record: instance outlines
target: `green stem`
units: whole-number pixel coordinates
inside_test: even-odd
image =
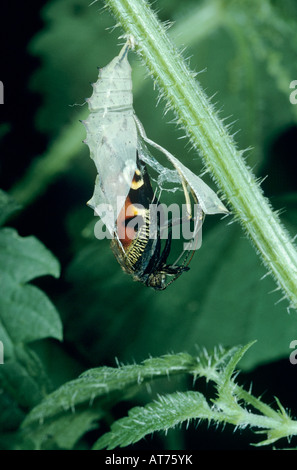
[[[145,0],[106,0],[106,4],[111,10],[126,32],[134,37],[137,45],[136,50],[140,52],[143,59],[162,90],[169,104],[175,111],[179,118],[179,122],[186,130],[195,147],[200,151],[207,167],[232,206],[234,213],[253,242],[269,271],[274,277],[290,302],[290,307],[297,306],[297,253],[290,239],[289,235],[280,222],[277,214],[273,212],[268,200],[264,197],[259,184],[254,176],[246,165],[243,158],[243,152],[237,149],[233,140],[216,114],[214,109],[168,36],[165,29],[154,14]]]

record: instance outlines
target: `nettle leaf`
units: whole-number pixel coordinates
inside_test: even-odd
[[[202,393],[189,391],[160,396],[157,400],[142,407],[135,407],[128,412],[128,416],[115,421],[111,426],[111,430],[100,438],[93,447],[95,451],[106,447],[110,450],[116,447],[123,447],[135,443],[148,434],[158,431],[162,431],[166,433],[169,429],[186,421],[188,423],[193,419],[200,421],[205,419],[218,423],[225,422],[241,428],[254,427],[259,429],[258,434],[267,434],[267,439],[257,443],[258,446],[270,444],[284,437],[288,438],[297,433],[296,420],[292,419],[276,397],[277,411],[236,384],[235,377],[235,367],[252,344],[241,347],[233,348],[233,350],[217,352],[211,354],[205,353],[197,359],[197,366],[196,370],[197,376],[203,377],[214,383],[216,389],[215,398],[207,399]]]
[[[244,389],[236,383],[235,367],[252,344],[245,345],[227,349],[217,348],[211,352],[204,350],[196,357],[185,354],[168,355],[160,357],[147,359],[140,364],[120,365],[116,368],[104,367],[88,370],[77,379],[68,382],[48,396],[31,411],[22,424],[21,433],[38,448],[46,448],[55,445],[70,448],[84,432],[97,426],[95,420],[101,419],[112,406],[140,391],[143,384],[161,377],[170,377],[174,375],[187,374],[194,376],[194,383],[197,378],[203,378],[214,385],[213,398],[196,391],[177,392],[160,396],[155,400],[142,407],[138,406],[130,410],[127,417],[121,418],[113,423],[110,431],[99,438],[92,449],[123,447],[134,443],[151,433],[158,431],[166,432],[171,428],[193,419],[198,420],[204,419],[218,423],[229,423],[237,427],[257,427],[261,433],[267,433],[267,438],[256,445],[267,445],[283,437],[288,437],[297,434],[296,420],[295,422],[276,398],[276,410]]]
[[[5,273],[11,276],[16,281],[20,283],[25,283],[35,278],[49,274],[55,277],[59,277],[60,271],[59,264],[57,260],[45,246],[33,236],[25,237],[21,237],[13,228],[3,228],[0,232],[0,265],[5,268]]]
[[[103,367],[88,370],[76,379],[68,382],[50,394],[34,407],[25,419],[22,425],[22,435],[33,442],[36,448],[46,448],[54,443],[62,448],[71,448],[75,443],[85,432],[98,427],[98,420],[104,416],[109,408],[118,402],[139,391],[140,385],[157,378],[186,373],[192,373],[198,366],[197,359],[186,354],[178,354],[149,359],[138,365],[125,365],[114,368],[110,367]]]
[[[32,441],[37,448],[46,448],[54,443],[62,447],[70,448],[82,434],[88,430],[94,428],[95,421],[103,417],[111,406],[140,391],[140,386],[157,378],[166,378],[184,374],[189,374],[219,381],[220,375],[236,355],[231,366],[235,366],[248,347],[243,348],[239,347],[227,350],[220,348],[207,355],[204,351],[197,357],[184,353],[167,355],[148,359],[139,364],[127,365],[120,365],[116,368],[108,367],[102,367],[88,370],[76,379],[65,384],[42,400],[27,416],[22,425],[22,434],[28,439]],[[165,430],[193,417],[209,417],[209,406],[202,394],[189,392],[185,394],[176,394],[159,399],[160,403],[151,404],[144,408],[140,407],[131,411],[132,427],[132,435],[123,433],[124,442],[112,439],[113,446],[120,445],[126,445],[131,442],[135,442],[148,433],[158,430]],[[114,424],[121,435],[122,423],[125,427],[125,420],[119,424]],[[137,416],[143,412],[146,425]],[[97,445],[104,446],[105,438]],[[138,429],[133,425],[138,423]],[[156,419],[157,415],[162,419]]]
[[[20,237],[14,228],[0,228],[0,280],[1,284],[0,299],[0,339],[3,344],[4,362],[0,368],[0,379],[1,389],[0,406],[2,410],[0,424],[0,439],[7,443],[8,447],[15,448],[19,439],[19,435],[15,433],[18,426],[25,416],[25,410],[30,409],[37,405],[50,387],[48,378],[38,357],[26,344],[44,338],[51,337],[62,340],[62,325],[57,311],[44,292],[35,286],[27,283],[38,277],[50,274],[58,278],[60,269],[58,261],[43,244],[34,237]],[[0,191],[0,220],[3,224],[19,207],[6,193]],[[9,420],[4,418],[9,415]]]
[[[6,358],[13,354],[13,347],[20,343],[25,343],[47,337],[52,337],[58,339],[62,339],[62,325],[57,311],[46,295],[38,287],[26,283],[40,276],[49,274],[59,277],[59,263],[51,253],[34,237],[20,237],[13,228],[2,228],[0,232],[0,265],[2,269],[0,276],[1,281],[0,306],[0,331]]]
[[[18,427],[25,417],[27,410],[32,408],[38,404],[42,399],[46,391],[50,389],[50,385],[49,380],[37,355],[30,348],[23,344],[17,345],[13,345],[13,358],[8,357],[6,343],[5,345],[5,361],[0,368],[0,382],[1,386],[0,403],[1,414],[0,425],[0,440],[6,441],[10,435],[7,444],[4,448],[14,448],[19,440],[21,440],[20,435],[17,431]]]
[[[104,413],[99,409],[89,408],[82,410],[73,410],[60,416],[55,416],[44,423],[40,423],[34,427],[25,429],[22,434],[24,440],[30,442],[30,448],[36,450],[52,449],[56,447],[63,449],[73,449],[80,437],[90,430],[98,428],[98,419],[100,419]]]
[[[34,408],[26,418],[24,422],[24,426],[28,426],[35,422],[39,423],[60,413],[70,410],[74,411],[76,406],[93,403],[95,399],[105,399],[108,397],[114,400],[118,392],[122,393],[130,388],[140,384],[155,377],[166,377],[170,374],[186,373],[195,370],[197,363],[196,359],[187,354],[178,354],[145,360],[142,364],[126,365],[118,368],[106,367],[97,368],[89,370],[81,375],[78,379],[68,382],[44,399],[39,405]]]
[[[3,394],[11,403],[11,407],[23,413],[25,409],[33,408],[42,399],[42,395],[40,384],[46,387],[46,381],[43,369],[40,363],[34,353],[28,349],[17,345],[15,353],[15,360],[6,361],[0,369],[0,381]],[[12,423],[3,422],[3,426],[5,429],[9,429]]]
[[[1,285],[6,295],[0,296],[1,320],[2,324],[9,335],[13,343],[25,343],[46,337],[52,337],[58,339],[62,339],[60,319],[54,306],[45,294],[39,289],[32,285],[25,285],[17,284],[11,276],[2,273],[1,278]]]
[[[187,422],[194,418],[209,419],[212,415],[211,410],[204,396],[198,392],[190,392],[178,393],[160,397],[158,400],[143,407],[136,407],[130,410],[129,416],[116,421],[111,427],[111,431],[103,435],[96,443],[93,448],[95,450],[100,450],[107,447],[108,450],[118,447],[123,447],[138,441],[147,435],[158,431],[162,431],[166,432],[170,429],[186,421]]]

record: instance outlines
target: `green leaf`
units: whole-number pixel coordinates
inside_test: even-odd
[[[116,368],[103,367],[87,371],[77,379],[67,383],[48,396],[29,413],[22,425],[22,434],[33,441],[38,448],[46,448],[50,441],[63,447],[73,445],[83,432],[93,427],[94,421],[104,417],[110,407],[138,392],[141,384],[162,377],[185,373],[200,378],[204,377],[214,385],[216,392],[215,398],[208,400],[202,393],[194,391],[180,392],[159,396],[158,400],[141,407],[132,408],[126,417],[114,422],[111,427],[111,431],[101,437],[94,445],[94,449],[111,448],[125,446],[136,442],[148,434],[157,431],[165,431],[190,419],[205,419],[218,423],[222,422],[241,427],[254,427],[266,433],[268,438],[258,445],[264,445],[280,438],[297,434],[297,422],[291,418],[277,400],[278,410],[274,411],[271,407],[246,391],[235,382],[234,368],[250,345],[225,350],[221,347],[210,353],[203,351],[198,357],[192,357],[187,354],[170,355],[149,359],[138,365],[123,365]],[[60,434],[64,426],[65,434]],[[70,431],[75,425],[75,432]],[[251,410],[256,408],[256,414]]]
[[[293,420],[276,398],[276,402],[278,407],[277,411],[237,385],[234,377],[235,367],[251,345],[241,346],[228,351],[217,351],[213,353],[205,353],[197,358],[198,367],[196,369],[197,376],[205,377],[214,383],[216,391],[216,398],[210,400],[210,405],[203,394],[196,392],[190,392],[176,393],[159,397],[158,400],[143,407],[133,408],[128,412],[128,416],[115,421],[111,426],[111,431],[103,435],[95,444],[93,448],[97,450],[107,447],[109,450],[119,446],[121,447],[133,444],[148,434],[157,431],[166,431],[171,428],[185,421],[206,419],[218,423],[222,422],[229,423],[242,428],[248,427],[260,429],[257,433],[267,434],[267,438],[255,445],[265,445],[270,444],[283,437],[289,437],[297,434],[297,421]]]
[[[103,367],[89,370],[76,379],[67,383],[55,391],[43,400],[39,405],[34,408],[26,418],[23,426],[27,426],[35,422],[44,421],[46,419],[64,411],[74,409],[79,405],[93,403],[95,399],[101,398],[106,399],[115,400],[119,393],[124,393],[131,388],[155,377],[166,377],[170,374],[186,373],[194,370],[197,365],[196,359],[186,354],[180,354],[176,355],[170,355],[159,358],[146,360],[140,365],[128,365],[117,368]]]
[[[40,378],[36,376],[36,371],[40,372],[40,368],[34,368],[34,373],[31,366],[31,375],[28,374],[27,364],[22,364],[21,362],[13,361],[9,361],[3,365],[0,370],[0,378],[2,390],[4,390],[10,396],[13,403],[18,405],[22,410],[34,407],[42,398],[42,394],[38,383]],[[7,423],[3,423],[7,426]]]
[[[111,431],[100,438],[95,444],[93,450],[99,450],[107,447],[108,450],[118,447],[123,447],[138,441],[148,434],[158,431],[165,431],[178,425],[185,421],[188,422],[192,419],[198,416],[202,419],[210,418],[211,411],[207,402],[203,395],[198,392],[184,392],[160,397],[157,401],[149,404],[143,407],[136,407],[129,411],[129,416],[116,421],[111,427]]]
[[[37,277],[48,274],[58,277],[59,273],[59,264],[55,257],[34,237],[20,237],[14,229],[4,227],[0,232],[0,264],[2,268],[0,275],[2,287],[0,295],[0,332],[3,343],[6,359],[12,355],[14,345],[48,337],[52,337],[58,339],[62,339],[62,325],[57,311],[46,295],[36,287],[25,283]]]
[[[39,425],[34,427],[25,429],[22,433],[23,438],[25,441],[29,440],[33,446],[34,450],[47,449],[52,449],[57,446],[61,449],[73,449],[79,438],[89,431],[98,427],[98,423],[95,421],[101,418],[103,414],[101,410],[96,410],[93,408],[82,410],[73,410],[60,416],[56,416],[52,419],[48,420],[44,423],[40,422]]]
[[[15,346],[14,351],[14,360],[7,360],[6,354],[4,363],[0,368],[0,382],[2,392],[0,396],[1,419],[0,420],[0,439],[8,432],[16,431],[24,418],[27,410],[34,407],[42,398],[44,394],[49,388],[49,382],[46,376],[42,365],[34,352],[24,346]],[[14,437],[11,442],[15,442]]]
[[[32,285],[23,285],[16,283],[14,278],[4,272],[0,277],[3,290],[4,293],[0,296],[1,324],[5,336],[9,336],[11,342],[15,344],[28,342],[48,337],[52,337],[58,339],[62,339],[62,332],[60,319],[56,309],[46,295],[39,289]]]
[[[0,422],[0,436],[1,436],[2,431],[6,431],[13,430],[17,429],[20,424],[24,418],[25,414],[21,409],[16,402],[7,392],[3,390],[0,396],[0,405],[1,409]],[[1,376],[2,374],[0,370]]]
[[[55,277],[59,277],[60,270],[58,261],[42,243],[33,236],[25,237],[20,237],[14,229],[10,228],[3,228],[0,232],[0,266],[5,267],[5,272],[11,276],[16,282],[24,283],[41,276],[50,274]]]
[[[27,283],[38,277],[49,274],[58,277],[60,268],[57,260],[43,244],[34,237],[20,237],[14,228],[0,228],[0,280],[1,284],[0,299],[0,339],[3,344],[4,362],[0,368],[1,395],[0,400],[1,411],[0,430],[0,441],[5,442],[11,448],[24,445],[18,433],[17,429],[24,417],[25,411],[37,405],[49,388],[49,381],[39,360],[35,353],[26,347],[26,343],[48,337],[62,339],[62,325],[57,311],[46,295],[37,287]],[[11,198],[1,191],[0,196],[0,211],[2,224],[15,211],[18,206]]]
[[[232,383],[232,377],[234,373],[235,369],[247,351],[256,342],[252,342],[242,347],[238,347],[236,351],[232,350],[233,354],[230,358],[228,362],[225,366],[220,378],[219,389],[222,389],[224,392],[228,387],[228,383]]]

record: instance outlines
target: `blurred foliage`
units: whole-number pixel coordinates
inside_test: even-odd
[[[0,424],[0,443],[7,432],[16,430],[25,415],[25,411],[37,404],[46,393],[50,390],[48,380],[38,357],[28,347],[28,343],[44,338],[51,337],[62,340],[62,327],[58,313],[53,305],[42,291],[28,282],[37,277],[50,274],[58,278],[59,273],[59,264],[52,254],[34,237],[20,237],[13,228],[0,228],[0,251],[1,279],[0,308],[0,337],[3,344],[4,356],[4,363],[0,368],[0,381],[1,385],[0,404],[1,413]],[[14,212],[18,209],[18,205],[14,203],[8,195],[0,191],[0,211],[2,224]]]
[[[62,383],[86,367],[114,364],[115,356],[122,361],[140,361],[151,355],[161,355],[171,351],[195,353],[196,344],[212,348],[218,344],[230,346],[257,340],[256,344],[242,360],[240,365],[247,370],[283,358],[288,358],[290,342],[296,338],[297,314],[288,315],[286,301],[280,302],[281,291],[270,292],[275,286],[239,227],[217,217],[207,218],[204,225],[202,248],[195,255],[188,271],[164,292],[156,292],[134,282],[124,274],[114,258],[107,242],[94,239],[92,211],[84,206],[92,193],[95,177],[94,165],[81,141],[84,137],[84,128],[76,123],[88,112],[83,100],[92,93],[90,83],[97,79],[96,66],[104,66],[119,52],[119,29],[114,29],[114,20],[99,1],[91,5],[84,0],[52,0],[45,4],[41,12],[44,25],[31,42],[28,53],[40,58],[40,66],[30,81],[30,88],[40,93],[42,104],[36,116],[36,131],[48,135],[49,149],[33,172],[30,167],[19,183],[19,201],[31,181],[42,187],[44,198],[27,209],[25,224],[37,217],[44,228],[39,229],[46,240],[50,231],[53,252],[67,253],[67,261],[62,267],[61,287],[50,284],[56,306],[61,314],[65,332],[65,341],[61,346],[48,342],[34,346],[55,381]],[[161,20],[174,22],[169,31],[173,40],[183,47],[193,69],[199,72],[198,79],[221,111],[221,117],[235,122],[233,128],[239,148],[250,148],[247,161],[259,176],[269,176],[262,186],[276,208],[286,208],[282,218],[293,236],[297,228],[296,192],[297,188],[292,161],[296,154],[296,131],[297,107],[289,103],[290,82],[297,78],[296,61],[297,6],[295,1],[220,0],[198,1],[158,0],[154,5]],[[146,130],[148,136],[169,150],[198,174],[203,168],[197,156],[182,138],[182,130],[164,124],[175,117],[169,112],[165,118],[162,100],[157,107],[158,93],[138,58],[131,54],[135,109]],[[1,395],[1,423],[7,415],[13,429],[31,407],[40,400],[40,391],[35,395],[27,384],[23,393],[34,398],[20,407],[21,400],[6,393]],[[63,435],[64,426],[74,429],[73,419],[80,420],[82,430],[92,429],[94,416],[86,412],[57,424],[60,445],[70,449],[79,435]],[[23,377],[24,383],[32,385],[25,364],[31,363],[26,352],[26,358],[12,363],[10,377],[16,369],[12,390],[21,387],[15,377]],[[34,238],[30,247],[25,247],[26,242],[15,235],[15,241],[24,253],[29,250],[43,257],[45,248]],[[58,275],[56,270],[41,271],[33,263],[31,275],[16,279],[22,283],[47,273]],[[61,338],[46,325],[40,325],[40,336],[19,339],[31,341],[50,335]],[[29,330],[37,322],[29,308],[25,322]],[[0,130],[1,136],[14,130],[7,122]],[[2,436],[2,447],[10,447],[9,436]],[[70,202],[61,216],[59,212],[65,198]],[[3,209],[13,203],[3,194]],[[44,216],[43,211],[46,201],[52,209]],[[291,139],[282,139],[286,132],[291,132]],[[12,233],[3,228],[2,237]],[[46,254],[45,267],[51,262]],[[162,383],[159,392],[169,386]],[[24,349],[16,357],[25,356]],[[25,284],[22,290],[33,287]],[[2,266],[10,264],[4,259]],[[47,315],[42,307],[45,320]]]

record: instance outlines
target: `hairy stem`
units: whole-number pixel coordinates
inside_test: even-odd
[[[136,49],[141,55],[147,66],[163,91],[167,101],[177,114],[180,123],[186,130],[195,147],[199,149],[206,165],[232,207],[234,213],[253,242],[263,261],[282,289],[290,303],[290,307],[297,307],[297,253],[287,232],[281,224],[277,215],[272,209],[268,200],[264,197],[260,186],[255,177],[245,163],[242,152],[236,148],[233,138],[229,134],[209,101],[168,36],[165,29],[151,9],[145,0],[106,0],[106,4],[111,10],[126,32],[134,37],[136,41]]]

